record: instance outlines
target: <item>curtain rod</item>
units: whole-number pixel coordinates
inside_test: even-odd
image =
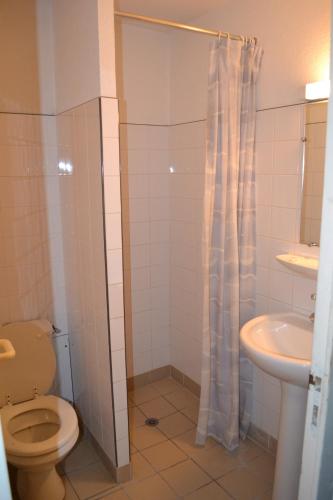
[[[202,28],[185,24],[174,22],[169,20],[161,19],[130,13],[129,12],[115,11],[114,14],[116,16],[127,18],[149,23],[172,27],[177,29],[186,30],[202,34],[211,36],[215,36],[224,38],[228,38],[242,41],[250,38],[242,36],[220,31],[215,31]],[[253,40],[257,41],[256,40],[253,36]]]

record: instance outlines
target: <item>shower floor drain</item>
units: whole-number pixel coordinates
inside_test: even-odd
[[[158,419],[154,417],[150,417],[145,420],[145,425],[153,427],[157,426],[159,423],[159,419]]]

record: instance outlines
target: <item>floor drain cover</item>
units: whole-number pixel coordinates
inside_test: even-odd
[[[159,423],[159,419],[152,417],[145,419],[145,423],[147,426],[151,426],[153,427],[158,425]]]

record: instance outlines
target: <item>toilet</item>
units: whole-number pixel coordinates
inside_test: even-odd
[[[46,319],[8,324],[0,327],[0,337],[11,341],[16,353],[14,358],[0,362],[0,414],[7,458],[8,462],[17,468],[17,490],[21,500],[62,500],[65,496],[64,484],[54,467],[71,451],[79,435],[78,420],[74,409],[68,402],[54,395],[46,395],[52,385],[56,370],[56,359],[51,340],[52,326]]]

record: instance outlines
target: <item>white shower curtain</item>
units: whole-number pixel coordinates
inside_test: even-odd
[[[228,38],[216,41],[211,45],[208,98],[207,139],[203,239],[204,291],[203,347],[200,409],[197,433],[197,444],[203,444],[208,436],[212,436],[231,451],[239,445],[239,437],[245,437],[250,422],[252,381],[251,365],[241,351],[239,334],[241,325],[253,316],[255,303],[255,182],[254,159],[255,109],[255,88],[263,51],[254,40],[235,41]]]

